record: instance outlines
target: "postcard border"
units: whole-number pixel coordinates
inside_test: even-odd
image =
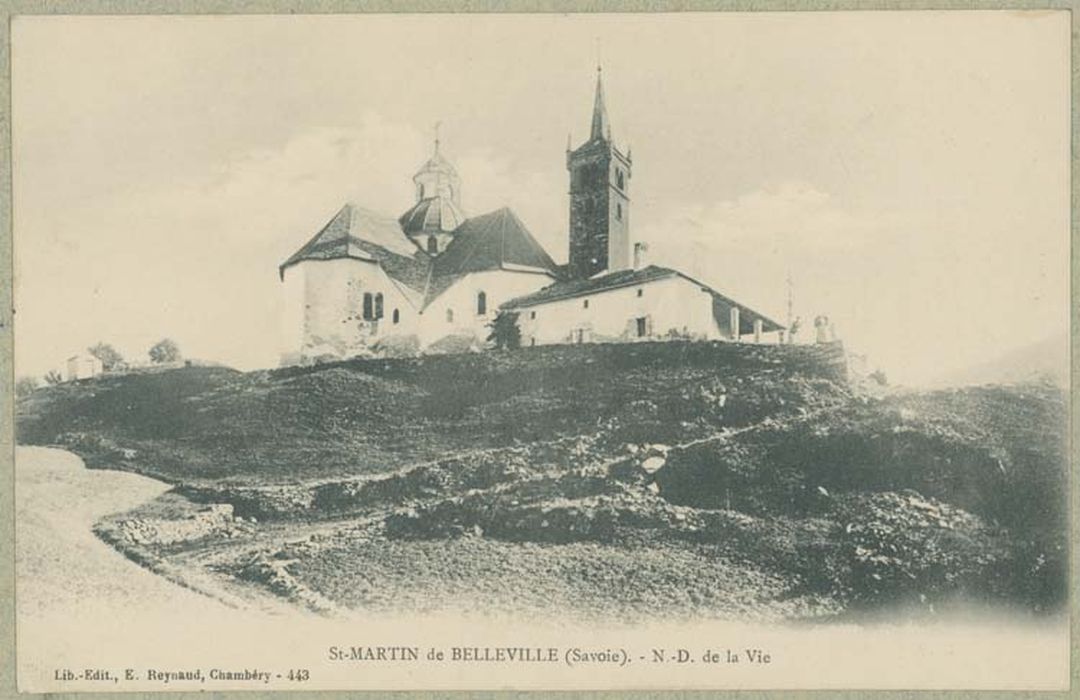
[[[1080,232],[1077,213],[1080,130],[1077,102],[1080,91],[1080,53],[1077,40],[1079,0],[1008,1],[1002,0],[613,0],[517,0],[291,0],[175,0],[171,2],[148,0],[0,0],[5,29],[0,35],[0,164],[0,269],[8,273],[0,276],[0,461],[0,493],[6,506],[0,519],[0,561],[10,565],[0,567],[0,697],[16,697],[14,535],[14,333],[17,323],[13,294],[12,187],[11,30],[14,17],[37,15],[234,15],[271,14],[457,13],[754,12],[904,11],[1041,10],[1070,12],[1071,38],[1071,150],[1070,255],[1071,262],[1070,349],[1071,386],[1069,438],[1070,465],[1080,464],[1080,441],[1076,440],[1075,416],[1080,405],[1080,378],[1077,374],[1077,348],[1080,332],[1072,320],[1077,318],[1080,263],[1076,253]],[[886,696],[894,698],[1035,698],[1074,697],[1080,687],[1080,604],[1074,584],[1070,603],[1071,665],[1070,672],[1071,690],[1058,692],[953,690],[945,691],[788,690],[784,691],[570,691],[557,693],[562,697],[659,699],[664,698],[806,698]],[[542,691],[311,691],[328,700],[362,697],[426,700],[437,698],[512,698],[553,694]],[[1075,555],[1080,535],[1080,490],[1071,468],[1069,476],[1071,553]],[[215,698],[246,700],[279,696],[283,691],[230,691],[212,693]],[[159,693],[93,693],[94,699],[148,697]],[[169,692],[170,699],[207,698],[206,692]],[[1080,557],[1070,557],[1071,582],[1080,581]],[[51,693],[54,698],[80,698],[84,693]]]

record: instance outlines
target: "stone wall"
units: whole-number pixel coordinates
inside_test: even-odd
[[[229,504],[217,503],[205,507],[185,518],[177,519],[135,517],[118,520],[120,538],[126,542],[143,545],[166,545],[195,540],[213,535],[230,537],[249,532],[252,524],[242,518],[233,517],[233,506]]]

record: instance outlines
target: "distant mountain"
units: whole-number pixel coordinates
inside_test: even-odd
[[[1011,384],[1035,381],[1050,381],[1062,387],[1067,386],[1069,371],[1069,347],[1067,334],[1061,333],[1023,347],[1005,353],[995,359],[941,376],[933,384],[945,386],[959,386],[989,384]]]

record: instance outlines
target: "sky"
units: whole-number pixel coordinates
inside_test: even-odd
[[[459,15],[16,17],[12,45],[16,374],[39,375],[100,340],[139,360],[163,336],[175,338],[186,355],[247,369],[276,366],[283,291],[276,269],[348,200],[396,217],[413,203],[412,175],[429,154],[437,121],[442,150],[462,175],[464,208],[472,215],[509,205],[558,262],[567,254],[567,138],[576,146],[587,137],[598,59],[615,141],[633,155],[629,230],[634,240],[648,242],[650,262],[678,268],[784,323],[790,278],[794,311],[808,331],[816,314],[829,315],[840,338],[897,382],[915,385],[1067,331],[1069,239],[1069,25],[1067,12],[860,12],[577,15]]]

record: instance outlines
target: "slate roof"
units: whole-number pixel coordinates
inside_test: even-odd
[[[530,268],[556,275],[559,268],[516,216],[506,208],[468,219],[453,231],[454,239],[440,255],[432,259],[406,237],[399,222],[353,204],[346,204],[318,233],[280,266],[279,273],[283,276],[287,268],[302,261],[350,258],[377,262],[390,277],[401,284],[422,309],[467,274],[498,269]]]
[[[697,285],[712,295],[714,314],[720,321],[720,314],[725,313],[728,307],[737,306],[740,310],[740,333],[751,333],[754,320],[761,319],[764,332],[781,330],[785,327],[764,315],[720,293],[708,286],[674,269],[651,265],[643,268],[620,270],[588,278],[559,281],[534,293],[513,299],[502,305],[508,309],[529,307],[560,300],[580,297],[622,287],[638,285],[674,277],[681,277]]]
[[[285,269],[304,260],[322,260],[349,258],[378,262],[389,276],[410,290],[414,298],[419,298],[424,292],[429,276],[431,260],[404,236],[397,221],[353,204],[346,204],[319,232],[279,267],[279,273],[283,278]]]
[[[553,271],[557,266],[516,215],[507,207],[468,219],[454,232],[454,239],[442,254],[435,259],[436,274],[462,274],[500,268],[505,263]]]
[[[620,270],[597,276],[581,279],[573,279],[557,282],[534,293],[510,300],[503,305],[508,308],[527,307],[563,299],[578,297],[598,292],[671,277],[680,274],[671,269],[651,265],[643,268]]]
[[[432,277],[425,295],[425,306],[467,274],[490,270],[505,269],[509,266],[521,266],[556,274],[558,267],[543,248],[511,210],[505,207],[498,210],[468,219],[454,232],[454,238],[444,251],[433,260]]]
[[[441,196],[423,199],[419,201],[403,215],[398,220],[402,230],[407,234],[426,232],[448,233],[459,227],[466,219],[465,215],[453,202],[450,198]]]

